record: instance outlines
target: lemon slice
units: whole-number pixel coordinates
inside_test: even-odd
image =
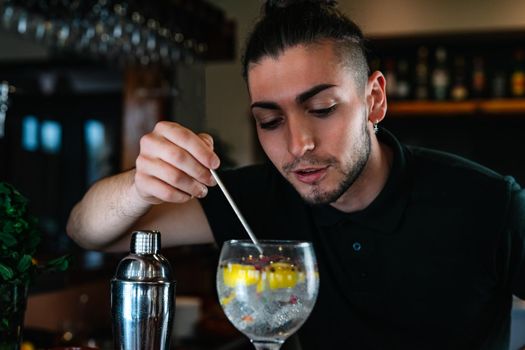
[[[257,269],[251,265],[247,265],[235,263],[229,264],[223,268],[223,279],[224,283],[227,287],[234,288],[240,286],[247,286],[256,285],[256,291],[261,294],[267,287],[271,290],[287,288],[293,288],[299,283],[305,283],[305,276],[304,272],[299,272],[294,264],[280,262],[274,262],[267,266],[263,270]]]
[[[294,288],[300,280],[300,275],[294,265],[286,263],[272,263],[266,268],[267,275],[268,285],[270,289]],[[303,279],[304,282],[304,276]]]
[[[249,265],[237,264],[228,264],[223,271],[223,278],[224,284],[228,287],[233,288],[237,286],[247,286],[256,284],[259,282],[261,275],[260,271],[253,266]]]

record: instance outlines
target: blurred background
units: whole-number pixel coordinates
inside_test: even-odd
[[[205,131],[213,134],[225,168],[259,162],[264,157],[257,143],[239,60],[245,38],[258,15],[262,2],[253,0],[91,0],[0,0],[0,179],[11,182],[26,195],[46,237],[41,256],[72,253],[73,267],[65,273],[43,276],[32,289],[26,316],[26,338],[38,348],[61,344],[88,345],[111,349],[109,306],[109,281],[122,255],[82,250],[66,237],[65,226],[69,211],[93,182],[100,178],[133,167],[140,137],[161,120],[176,121],[196,131]],[[525,40],[525,2],[518,0],[374,0],[340,0],[340,8],[360,25],[368,39],[370,67],[383,71],[388,81],[389,111],[383,124],[405,142],[450,151],[482,163],[525,184]],[[229,349],[245,347],[245,340],[228,324],[217,305],[214,286],[217,249],[213,246],[193,246],[166,249],[177,276],[177,316],[174,333],[176,349]],[[519,322],[525,318],[520,305],[515,303],[512,349],[525,343],[525,326]]]

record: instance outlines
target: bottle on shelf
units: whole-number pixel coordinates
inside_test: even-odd
[[[394,59],[388,57],[385,61],[385,73],[384,71],[386,82],[386,89],[387,97],[395,99],[396,97],[397,99],[397,76],[395,68],[395,63]]]
[[[441,46],[436,49],[435,56],[436,60],[435,67],[432,74],[432,80],[433,96],[435,100],[442,101],[448,99],[448,92],[450,81],[450,74],[449,70],[447,66],[447,50]]]
[[[457,55],[454,60],[454,83],[452,86],[450,94],[452,99],[455,101],[460,101],[465,100],[468,96],[468,91],[466,83],[466,76],[465,57],[462,55]]]
[[[491,97],[496,98],[503,98],[507,96],[507,79],[505,71],[501,69],[498,69],[494,71],[492,78],[491,84],[492,88]]]
[[[471,89],[473,98],[482,98],[486,97],[486,84],[487,86],[486,78],[484,58],[481,56],[476,56],[473,58],[472,75],[472,82]]]
[[[417,62],[415,70],[416,76],[415,82],[416,80],[415,98],[418,100],[425,100],[429,98],[429,94],[428,79],[429,75],[428,58],[428,48],[424,46],[420,46],[417,51]]]
[[[409,65],[407,60],[403,58],[398,61],[397,82],[396,81],[397,93],[397,98],[402,99],[406,99],[410,98],[411,94],[411,83],[409,71]]]
[[[511,75],[511,96],[520,98],[525,96],[525,51],[522,49],[517,49],[514,53],[513,69]]]

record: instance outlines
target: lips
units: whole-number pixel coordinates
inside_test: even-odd
[[[327,167],[320,168],[316,168],[310,167],[312,168],[305,168],[294,170],[293,172],[295,176],[299,181],[304,183],[307,184],[315,184],[321,180],[326,174],[327,170]]]

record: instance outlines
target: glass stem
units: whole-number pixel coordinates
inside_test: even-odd
[[[256,349],[257,350],[279,350],[283,342],[279,342],[273,341],[275,342],[269,341],[252,341],[253,344]]]

